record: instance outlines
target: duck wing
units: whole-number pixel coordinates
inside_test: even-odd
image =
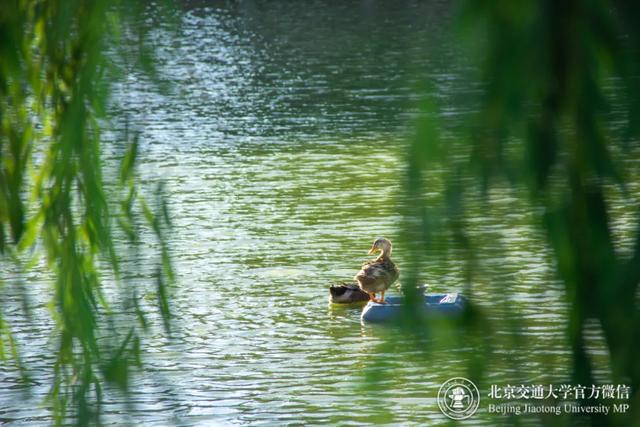
[[[396,281],[399,275],[399,271],[393,262],[389,259],[384,259],[382,260],[375,260],[364,263],[361,269],[354,278],[363,290],[371,292],[377,292],[388,289],[392,283]]]

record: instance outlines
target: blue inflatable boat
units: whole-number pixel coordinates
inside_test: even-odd
[[[402,309],[403,297],[396,297],[392,296],[386,298],[384,304],[377,303],[369,301],[363,309],[360,320],[364,323],[386,323],[392,321],[398,317]],[[446,294],[428,294],[424,295],[425,304],[424,308],[426,315],[435,314],[449,315],[461,313],[466,305],[466,298],[458,293],[450,293]]]

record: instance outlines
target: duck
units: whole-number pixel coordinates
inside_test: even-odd
[[[360,289],[368,294],[370,301],[378,303],[384,303],[384,297],[385,291],[399,278],[399,270],[390,258],[392,250],[392,245],[390,241],[383,237],[374,240],[373,245],[368,252],[369,255],[373,255],[378,252],[381,252],[375,260],[371,260],[364,263],[360,271],[355,275],[354,280],[357,282]],[[381,294],[380,298],[376,297],[377,292]]]
[[[357,283],[347,283],[344,282],[333,285],[331,285],[329,289],[331,303],[338,304],[348,304],[364,302],[370,300],[369,294],[361,290]]]

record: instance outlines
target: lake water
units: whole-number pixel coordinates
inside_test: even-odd
[[[459,45],[448,31],[456,11],[447,1],[407,2],[401,7],[382,1],[340,2],[210,2],[184,2],[178,30],[159,23],[150,35],[159,57],[159,74],[171,90],[164,94],[135,72],[116,86],[114,106],[142,136],[140,172],[146,184],[164,179],[174,227],[169,239],[179,280],[172,306],[176,317],[176,336],[169,342],[158,326],[146,342],[145,374],[132,383],[132,408],[126,416],[124,399],[114,394],[104,405],[105,423],[204,425],[433,425],[447,422],[435,403],[439,386],[448,378],[469,375],[468,367],[479,357],[479,344],[491,346],[479,385],[484,399],[491,384],[558,384],[569,381],[569,349],[565,341],[567,313],[561,285],[553,277],[548,248],[531,226],[531,214],[506,191],[491,195],[491,213],[477,212],[470,228],[483,247],[475,256],[486,272],[465,286],[463,261],[455,256],[421,265],[419,280],[436,292],[467,292],[491,324],[491,332],[482,343],[454,337],[416,342],[398,330],[361,325],[359,308],[339,308],[328,305],[328,284],[352,278],[375,237],[384,235],[394,241],[394,259],[402,270],[410,257],[401,236],[406,147],[423,99],[438,99],[445,128],[461,127],[473,108],[466,100],[479,92]],[[41,330],[25,320],[15,325],[17,339],[23,343],[25,363],[32,365],[37,384],[26,394],[10,371],[0,371],[0,419],[18,425],[41,425],[50,416],[40,404],[47,391],[51,375],[39,348],[53,343],[44,319]],[[496,425],[511,421],[507,416],[488,416],[485,405],[469,424]],[[34,294],[35,315],[47,319],[46,292]],[[607,360],[595,326],[592,345],[595,360]],[[40,274],[25,278],[38,286],[47,286]],[[604,361],[595,374],[606,379],[607,371]],[[430,91],[422,91],[425,82],[431,82]]]

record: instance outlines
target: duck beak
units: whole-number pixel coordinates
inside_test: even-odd
[[[375,246],[371,246],[373,247],[368,251],[368,255],[372,255],[376,253],[375,252],[379,249]]]

